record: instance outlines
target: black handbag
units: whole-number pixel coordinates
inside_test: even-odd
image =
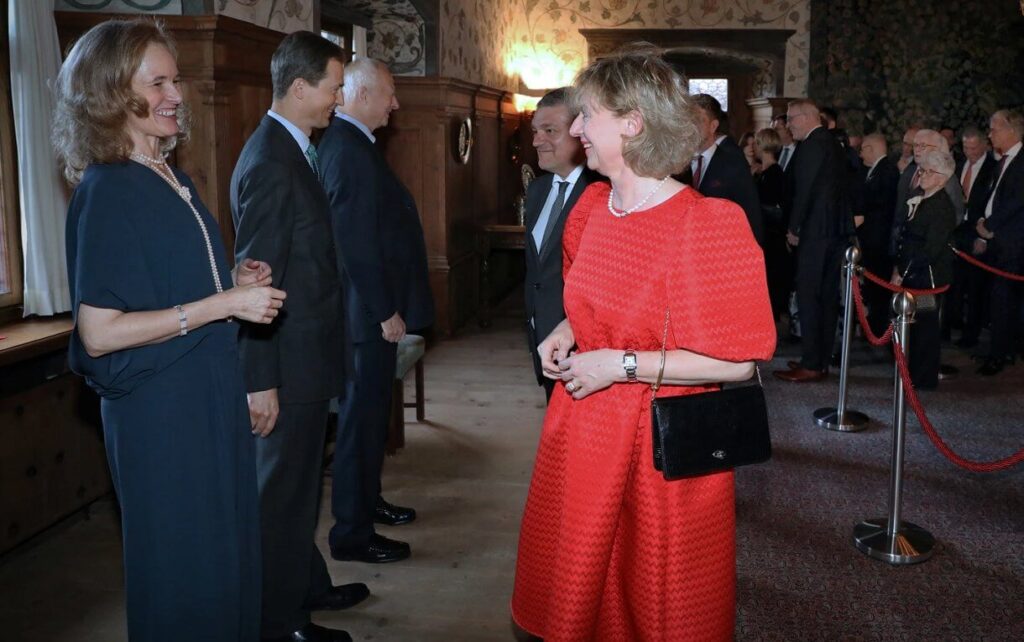
[[[739,466],[764,462],[772,456],[767,409],[758,369],[758,383],[698,394],[660,398],[655,397],[663,376],[669,313],[666,312],[665,332],[661,353],[661,364],[656,382],[652,386],[653,395],[651,406],[654,466],[668,480],[727,471]]]

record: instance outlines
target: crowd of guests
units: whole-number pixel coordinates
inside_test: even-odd
[[[838,272],[846,246],[858,244],[863,268],[904,288],[919,289],[950,288],[943,295],[919,297],[916,323],[912,329],[910,368],[914,385],[924,389],[934,389],[945,366],[940,363],[941,344],[958,331],[957,347],[977,347],[982,328],[991,327],[990,350],[976,356],[979,375],[990,376],[1000,373],[1024,348],[1018,328],[1022,325],[1020,285],[956,258],[951,246],[992,266],[1016,274],[1024,273],[1024,185],[1024,161],[1017,161],[1024,127],[1020,113],[1003,109],[991,115],[986,133],[974,126],[965,127],[958,138],[953,128],[908,127],[900,150],[892,154],[883,134],[849,135],[837,126],[838,114],[806,100],[796,100],[769,127],[739,139],[757,191],[764,233],[763,244],[773,311],[778,319],[788,314],[791,339],[801,341],[801,358],[775,376],[797,382],[821,380],[837,359]],[[889,291],[868,283],[863,291],[872,333],[884,333],[892,315]],[[734,173],[735,184],[703,187],[743,205],[751,184]],[[710,104],[707,98],[696,97],[698,104]]]
[[[408,558],[410,545],[376,533],[375,524],[397,526],[415,520],[415,511],[383,500],[380,481],[398,344],[408,329],[426,328],[434,321],[423,234],[415,204],[375,145],[375,135],[399,106],[388,67],[367,57],[347,64],[340,46],[305,30],[285,36],[271,58],[272,105],[241,151],[231,179],[230,201],[236,239],[233,271],[215,219],[199,199],[190,177],[167,163],[167,155],[187,133],[187,114],[180,89],[175,46],[159,23],[111,20],[88,30],[70,50],[56,82],[55,149],[74,191],[67,219],[67,259],[75,325],[69,349],[70,366],[100,395],[106,450],[121,511],[128,638],[143,641],[277,641],[340,642],[352,639],[346,632],[312,623],[311,612],[350,608],[370,595],[364,583],[334,585],[314,536],[318,520],[330,400],[339,399],[331,504],[330,554],[335,560],[380,563]]]

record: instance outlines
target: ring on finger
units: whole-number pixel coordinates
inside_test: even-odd
[[[570,393],[575,392],[576,388],[576,386],[575,382],[571,381],[566,384],[566,390],[570,392]]]

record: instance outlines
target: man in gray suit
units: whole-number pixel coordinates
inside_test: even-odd
[[[270,109],[243,149],[231,179],[231,208],[236,231],[236,262],[250,258],[268,262],[273,268],[273,285],[289,294],[276,322],[265,326],[241,325],[240,350],[253,429],[258,437],[256,451],[261,516],[263,597],[262,640],[340,642],[352,639],[346,632],[319,626],[310,621],[311,610],[346,608],[366,598],[368,591],[363,583],[333,587],[324,560],[314,542],[321,485],[321,470],[329,399],[343,391],[345,367],[343,298],[331,228],[328,198],[320,182],[317,152],[309,139],[312,129],[325,127],[342,93],[343,53],[339,47],[311,32],[299,31],[286,37],[273,55],[271,65],[274,99]]]
[[[532,120],[533,143],[538,155],[538,166],[549,173],[531,182],[526,195],[525,284],[526,328],[538,383],[543,386],[548,400],[552,394],[554,381],[543,377],[537,346],[565,317],[563,301],[562,252],[561,240],[566,217],[592,178],[584,166],[584,154],[579,140],[568,133],[575,114],[568,109],[566,87],[548,92],[539,102]]]

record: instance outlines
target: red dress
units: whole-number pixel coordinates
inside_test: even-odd
[[[523,629],[550,642],[588,641],[655,642],[733,639],[735,600],[735,528],[732,472],[668,482],[653,468],[650,417],[650,385],[622,383],[575,401],[557,386],[546,415],[521,529],[512,607],[513,618]],[[656,207],[621,218],[612,217],[606,206],[610,186],[599,182],[588,187],[569,216],[563,236],[566,311],[580,351],[607,348],[647,351],[660,350],[666,308],[672,310],[667,349],[685,349],[720,359],[737,361],[770,359],[775,339],[762,256],[741,209],[729,201],[704,198],[688,187]],[[706,391],[707,387],[665,386],[658,396],[680,395]]]

